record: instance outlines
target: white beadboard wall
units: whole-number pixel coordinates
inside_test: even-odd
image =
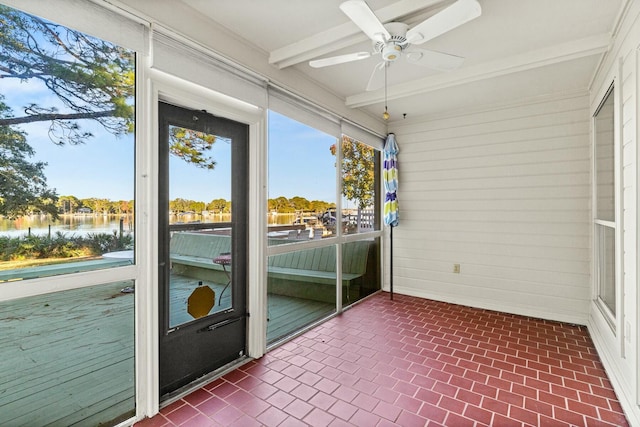
[[[618,247],[623,253],[619,254],[620,268],[616,290],[618,294],[618,311],[614,329],[606,322],[596,303],[592,302],[588,327],[597,350],[631,425],[640,427],[640,296],[638,292],[638,189],[638,119],[640,64],[640,2],[632,1],[627,3],[620,25],[616,29],[613,42],[594,80],[591,91],[591,110],[595,109],[601,100],[602,93],[614,80],[619,92],[619,98],[614,107],[619,109],[620,120],[615,124],[619,133],[620,158],[617,165],[620,192],[616,194],[618,207],[621,211],[618,237],[621,241]]]
[[[621,331],[622,344],[620,353],[624,362],[624,376],[629,383],[629,387],[634,387],[633,380],[635,376],[637,356],[637,313],[638,309],[636,269],[637,245],[636,231],[637,217],[636,202],[637,198],[636,171],[636,137],[637,133],[636,122],[636,85],[637,53],[636,48],[626,52],[622,61],[620,81],[621,87],[621,105],[622,109],[621,120],[621,155],[622,221],[622,245],[623,249],[622,266],[622,286],[618,288],[618,292],[622,292],[621,314],[619,323]]]
[[[422,118],[391,123],[390,131],[395,133],[399,146],[399,181],[400,225],[394,229],[393,276],[395,292],[466,305],[586,325],[589,310],[590,290],[590,175],[589,98],[586,92],[512,106],[439,118]],[[454,264],[461,264],[461,273],[453,273]]]

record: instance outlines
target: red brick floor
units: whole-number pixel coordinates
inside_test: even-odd
[[[141,427],[158,426],[430,426],[628,426],[627,422],[585,327],[494,312],[399,295],[391,302],[388,294],[382,292],[299,337],[194,392],[161,410],[160,414],[137,424]]]

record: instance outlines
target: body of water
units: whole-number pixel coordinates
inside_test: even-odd
[[[7,219],[0,219],[0,236],[16,237],[27,235],[30,231],[31,235],[47,235],[50,231],[52,235],[59,231],[67,234],[86,235],[92,233],[108,233],[119,232],[121,218],[124,232],[134,232],[133,215],[89,215],[65,215],[54,221],[46,215],[35,215],[21,217],[13,220]],[[232,219],[230,214],[217,214],[204,215],[192,214],[170,215],[170,223],[209,222],[228,222]],[[268,214],[268,225],[279,225],[292,224],[296,218],[296,214]]]
[[[43,215],[34,215],[17,218],[13,220],[7,219],[0,219],[0,236],[19,237],[30,233],[34,235],[46,235],[50,231],[52,235],[58,232],[62,232],[66,234],[86,235],[90,233],[109,233],[118,232],[120,228],[120,221],[122,218],[123,228],[124,232],[133,231],[133,216],[107,215],[65,215],[54,221],[49,216]]]

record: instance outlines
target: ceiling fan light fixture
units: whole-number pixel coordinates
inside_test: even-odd
[[[375,90],[381,87],[382,73],[384,68],[385,84],[385,108],[383,116],[386,121],[389,117],[386,104],[386,67],[403,56],[407,62],[441,71],[448,71],[461,67],[464,57],[423,49],[419,49],[413,45],[424,43],[481,15],[482,10],[478,0],[457,0],[452,4],[409,29],[408,24],[401,22],[390,22],[383,24],[364,0],[347,0],[340,4],[340,8],[354,24],[367,35],[372,42],[372,52],[358,52],[313,60],[309,62],[310,67],[318,68],[361,60],[373,56],[382,56],[381,61],[374,67],[366,87],[367,91]],[[405,0],[409,2],[420,2],[415,0]]]
[[[382,50],[382,56],[383,60],[388,62],[392,62],[398,59],[401,55],[403,50],[401,46],[396,44],[391,43],[384,46]]]

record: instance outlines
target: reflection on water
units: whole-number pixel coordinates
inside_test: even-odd
[[[43,235],[49,233],[49,227],[52,234],[59,232],[80,235],[86,235],[90,233],[112,233],[120,230],[120,221],[122,218],[123,231],[133,231],[133,217],[129,215],[100,215],[96,216],[92,215],[65,215],[54,221],[49,216],[43,215],[33,215],[31,216],[24,216],[13,220],[7,219],[0,219],[0,236],[16,237],[28,234],[29,232],[34,235]]]
[[[65,215],[54,221],[49,216],[43,215],[23,216],[13,220],[0,218],[0,236],[17,237],[30,233],[34,235],[45,235],[49,233],[49,225],[53,234],[60,232],[79,235],[86,235],[90,233],[108,233],[119,232],[121,219],[124,232],[134,232],[133,215]],[[209,222],[231,222],[231,214],[212,214],[204,215],[192,213],[183,214],[170,216],[170,223]],[[292,224],[296,218],[295,213],[289,214],[268,214],[268,225],[279,225]]]
[[[293,224],[298,217],[298,215],[294,213],[270,213],[268,216],[268,225],[284,225]]]
[[[208,213],[204,215],[191,212],[186,212],[184,213],[176,214],[170,213],[169,218],[170,224],[191,223],[206,222],[204,223],[231,222],[231,213]],[[268,216],[268,225],[286,225],[293,224],[297,217],[296,213],[270,213]]]

